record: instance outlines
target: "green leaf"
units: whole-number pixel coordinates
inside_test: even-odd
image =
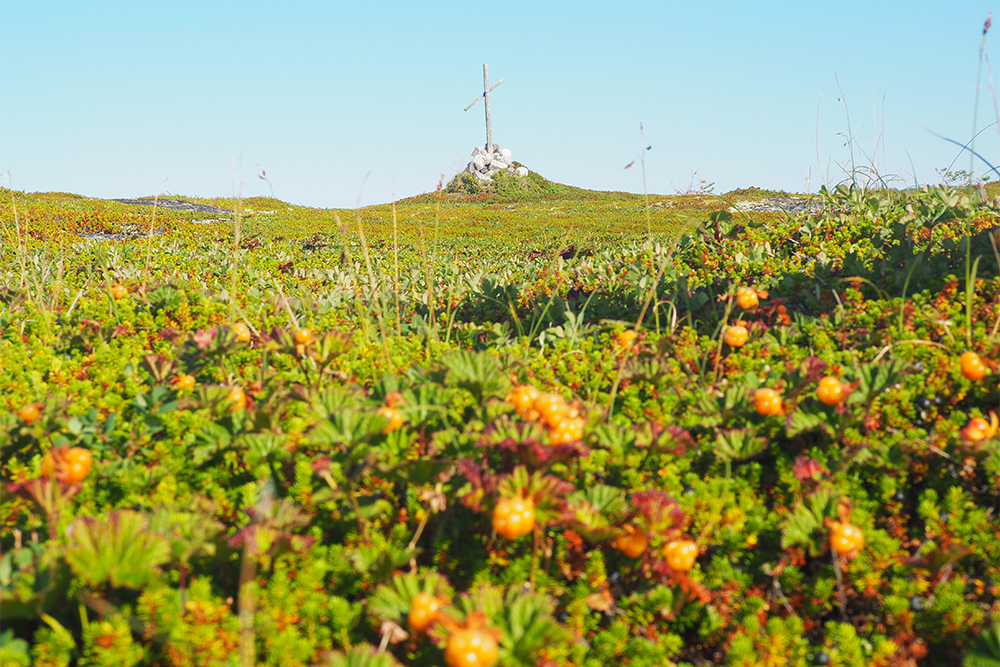
[[[472,393],[477,403],[481,403],[485,396],[499,393],[506,385],[506,381],[495,358],[485,352],[471,352],[464,350],[459,350],[442,357],[441,363],[447,371],[445,383],[463,388]]]
[[[401,482],[419,487],[434,483],[442,473],[453,468],[454,464],[450,461],[436,461],[424,459],[410,460],[395,466],[380,468],[381,476],[388,480]]]
[[[351,647],[346,653],[334,652],[329,656],[324,664],[325,667],[402,667],[400,663],[389,653],[378,653],[375,647],[368,645]]]
[[[427,593],[448,601],[454,596],[454,591],[444,576],[434,571],[428,572],[411,572],[395,575],[390,582],[379,586],[368,601],[368,611],[381,621],[391,620],[402,623],[407,616],[411,607],[413,598],[419,593]]]
[[[250,433],[238,437],[234,444],[246,448],[247,465],[254,466],[262,461],[281,460],[287,458],[289,453],[284,446],[286,438],[282,435],[271,433]]]
[[[818,428],[829,432],[828,420],[828,416],[822,407],[810,403],[797,407],[788,418],[787,433],[788,437],[793,437],[807,431]]]
[[[963,667],[994,667],[1000,663],[1000,619],[994,619],[993,627],[985,628],[976,640],[974,646],[964,655],[962,663]]]
[[[199,556],[213,556],[216,551],[216,541],[225,530],[225,526],[212,518],[212,503],[206,499],[196,499],[191,502],[194,511],[176,508],[160,508],[151,518],[150,527],[153,532],[166,536],[169,541],[171,558],[174,562],[187,563],[193,558]]]
[[[32,663],[29,656],[29,646],[26,640],[14,637],[12,628],[0,633],[0,663],[5,667],[22,666],[27,667]]]
[[[69,538],[66,559],[74,573],[93,588],[108,584],[115,587],[126,587],[139,589],[160,577],[159,567],[170,559],[170,546],[166,538],[149,530],[149,520],[146,515],[129,510],[112,511],[106,520],[79,518],[68,528]]]
[[[585,490],[572,493],[566,499],[572,516],[573,528],[587,541],[599,541],[611,538],[619,532],[618,524],[624,519],[628,504],[621,489],[604,485],[596,485]]]
[[[716,437],[715,448],[716,455],[722,460],[736,461],[750,458],[764,451],[767,447],[767,439],[757,435],[752,429],[737,429],[719,432]]]
[[[808,497],[797,502],[791,514],[786,518],[782,527],[782,537],[781,544],[783,549],[799,545],[812,549],[815,545],[814,532],[821,528],[825,517],[832,516],[836,506],[832,492],[828,489],[821,487]]]

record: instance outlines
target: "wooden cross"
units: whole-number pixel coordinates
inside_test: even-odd
[[[492,136],[490,106],[490,99],[489,94],[501,84],[504,80],[502,79],[491,87],[489,86],[488,64],[483,64],[484,76],[484,92],[464,109],[466,111],[473,107],[481,99],[485,99],[486,136],[486,149],[487,153],[492,153]]]

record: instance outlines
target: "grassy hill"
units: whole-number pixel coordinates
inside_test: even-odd
[[[990,664],[998,659],[1000,406],[1000,201],[994,188],[893,192],[835,188],[809,213],[759,212],[742,204],[782,194],[750,188],[722,196],[595,193],[550,183],[537,175],[487,191],[433,193],[359,210],[317,210],[266,198],[190,200],[235,212],[191,212],[89,199],[69,194],[0,192],[0,600],[0,664],[299,665],[378,667],[450,665],[465,638],[484,648],[482,665],[793,665]],[[122,234],[121,239],[82,239],[93,232]]]

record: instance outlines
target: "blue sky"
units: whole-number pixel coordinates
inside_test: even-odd
[[[482,90],[482,64],[489,63],[491,81],[506,80],[491,96],[494,141],[511,150],[515,159],[554,181],[592,189],[643,192],[642,171],[622,168],[641,153],[640,122],[645,130],[646,185],[650,193],[671,194],[705,178],[719,193],[748,185],[801,192],[844,181],[852,153],[876,154],[879,172],[919,183],[936,183],[960,151],[928,130],[965,143],[971,137],[982,24],[994,5],[986,1],[906,2],[507,2],[81,1],[59,2],[0,0],[0,171],[18,191],[68,191],[98,198],[152,195],[229,196],[241,187],[245,196],[271,194],[257,167],[265,169],[278,199],[321,208],[367,205],[427,192],[465,166],[475,145],[485,143],[483,104],[462,111]],[[976,125],[980,130],[998,119],[985,65]],[[1000,161],[1000,132],[995,125],[978,136],[975,148],[993,163]],[[998,67],[998,25],[988,33],[986,51]],[[969,169],[969,158],[962,155],[952,168]]]

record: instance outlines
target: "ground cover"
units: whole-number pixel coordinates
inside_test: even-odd
[[[998,191],[986,187],[900,192],[841,187],[816,198],[822,208],[795,214],[736,205],[769,194],[752,189],[723,195],[649,196],[581,191],[533,176],[488,193],[458,188],[355,211],[311,210],[269,198],[194,200],[233,212],[230,216],[93,200],[67,194],[0,191],[3,243],[0,264],[0,664],[561,665],[830,665],[991,664],[1000,657],[999,384],[1000,306]],[[124,232],[123,240],[86,240],[80,234]]]

